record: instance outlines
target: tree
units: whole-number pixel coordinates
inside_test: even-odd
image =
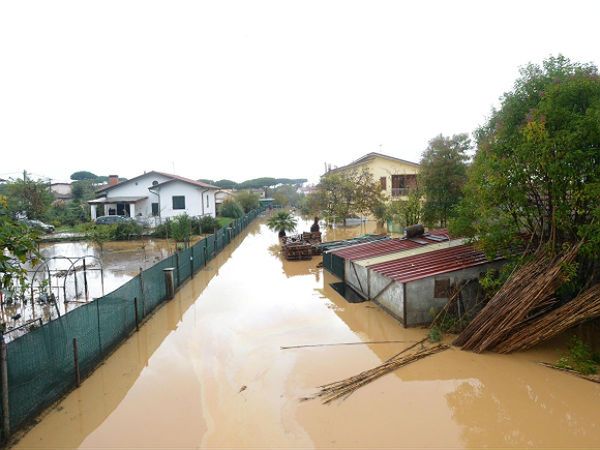
[[[423,152],[420,164],[420,180],[425,198],[424,213],[424,220],[430,224],[438,224],[442,227],[446,227],[452,211],[463,196],[462,191],[467,179],[467,163],[468,157],[467,152],[471,147],[470,139],[467,134],[460,134],[450,137],[446,137],[441,134],[430,140],[427,149]]]
[[[558,250],[562,244],[587,239],[582,253],[589,255],[588,263],[580,266],[581,274],[586,266],[591,276],[598,275],[598,264],[589,261],[597,260],[600,247],[600,125],[600,78],[597,68],[590,64],[573,63],[563,56],[546,59],[541,66],[530,64],[523,69],[512,90],[502,96],[500,109],[493,112],[487,124],[476,131],[477,149],[466,186],[465,197],[459,207],[459,215],[451,227],[457,232],[479,237],[484,248],[491,254],[509,245],[520,232],[528,233],[538,245],[546,244]]]
[[[285,211],[278,211],[270,217],[267,223],[267,227],[273,231],[278,231],[278,236],[282,237],[286,236],[286,232],[291,232],[295,230],[297,225],[297,220],[289,212]]]
[[[243,209],[236,200],[230,198],[226,198],[222,203],[220,209],[220,216],[227,217],[235,219],[240,218],[244,215]]]
[[[407,201],[398,200],[390,202],[385,211],[385,218],[390,220],[404,227],[420,223],[423,214],[422,193],[417,184],[417,188],[410,190]]]
[[[329,221],[335,218],[339,218],[345,221],[349,217],[356,215],[366,215],[376,212],[384,201],[379,184],[374,181],[371,173],[366,169],[358,171],[346,172],[338,172],[328,173],[322,176],[320,182],[317,187],[317,191],[323,208],[324,215]]]
[[[302,197],[303,196],[296,191],[298,190],[295,186],[289,185],[281,185],[274,189],[271,195],[274,199],[274,203],[283,207],[292,206],[299,206]]]
[[[259,195],[250,191],[241,191],[236,194],[235,199],[240,205],[246,213],[254,209],[258,208],[259,204]]]
[[[25,225],[15,220],[10,214],[8,208],[8,201],[6,197],[0,196],[0,289],[11,289],[17,284],[24,285],[27,278],[27,272],[25,266],[28,260],[33,265],[37,264],[39,258],[39,254],[37,250],[37,233]]]
[[[8,209],[14,214],[25,214],[28,219],[32,219],[43,220],[53,200],[53,197],[49,190],[48,184],[41,181],[30,179],[25,172],[23,179],[10,180],[6,185],[5,190],[8,201]]]
[[[94,198],[95,196],[95,180],[87,179],[82,180],[73,182],[71,185],[71,192],[73,199],[81,202],[85,202]]]
[[[300,198],[300,210],[303,215],[313,215],[322,216],[325,208],[326,199],[325,198],[322,191],[318,190],[314,191]]]
[[[99,177],[91,172],[87,171],[78,171],[71,174],[70,179],[74,181],[88,180],[92,180],[94,181],[98,179]]]

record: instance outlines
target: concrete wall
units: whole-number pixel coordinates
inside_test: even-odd
[[[406,283],[406,321],[405,326],[425,325],[431,322],[433,318],[430,312],[431,308],[438,310],[446,304],[448,298],[435,298],[434,294],[435,280],[440,280],[449,279],[451,284],[455,284],[460,281],[465,281],[479,278],[481,274],[492,268],[500,268],[504,263],[502,260],[493,262],[457,271],[438,275]],[[476,300],[472,297],[476,294],[476,289],[467,289],[462,292],[464,304],[468,308]]]
[[[392,285],[385,289],[392,280],[391,279],[371,270],[369,274],[369,279],[370,299],[376,303],[398,320],[403,323],[404,311],[404,291],[403,284],[394,282]],[[386,290],[382,292],[383,288]]]

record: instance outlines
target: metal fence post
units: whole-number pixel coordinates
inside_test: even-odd
[[[142,317],[146,317],[146,310],[145,305],[146,307],[145,295],[144,286],[143,275],[143,271],[141,267],[140,266],[139,270],[141,298],[142,304]]]
[[[163,271],[165,280],[166,296],[166,300],[170,300],[174,298],[175,289],[174,284],[174,278],[173,274],[174,268],[164,268]]]
[[[180,276],[180,272],[179,267],[180,269],[180,262],[179,253],[178,251],[175,255],[176,259],[176,265],[175,263],[176,268],[177,280],[177,286],[179,287],[181,283]]]
[[[190,277],[193,278],[194,276],[194,246],[191,246],[190,249]]]
[[[99,353],[101,356],[102,352],[102,344],[101,337],[100,318],[99,303],[99,299],[96,299],[95,302],[96,302],[97,316],[98,333],[99,347]]]
[[[86,260],[84,256],[83,261],[83,270],[85,298],[86,302],[87,302],[89,298],[88,287],[87,275]]]
[[[78,356],[78,350],[77,339],[75,338],[74,337],[72,341],[73,345],[73,351],[74,363],[75,377],[76,387],[80,387],[81,379],[80,374],[80,370]]]
[[[10,419],[9,396],[8,375],[7,346],[4,340],[4,336],[0,335],[0,362],[1,368],[2,390],[2,404],[3,422],[2,426],[5,440],[8,440],[10,433]]]
[[[139,331],[139,322],[138,305],[138,301],[137,297],[134,297],[134,303],[135,323],[136,331]]]

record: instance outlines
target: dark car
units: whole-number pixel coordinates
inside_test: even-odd
[[[132,218],[124,216],[116,215],[108,215],[104,216],[96,217],[95,224],[98,225],[109,225],[121,223],[135,222]]]
[[[41,221],[37,220],[24,219],[22,222],[23,223],[29,227],[40,231],[46,233],[53,233],[55,229],[54,225],[47,224]]]

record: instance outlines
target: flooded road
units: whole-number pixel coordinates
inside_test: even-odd
[[[370,302],[349,304],[328,285],[337,279],[317,267],[320,257],[310,261],[286,262],[278,254],[277,236],[257,220],[188,283],[89,378],[44,417],[14,447],[20,449],[227,448],[240,447],[267,448],[349,448],[600,447],[599,385],[537,365],[537,361],[555,361],[561,352],[550,345],[516,355],[478,355],[453,349],[414,363],[361,388],[344,401],[324,405],[318,400],[302,402],[298,399],[314,394],[317,386],[347,377],[376,365],[427,334],[425,329],[403,329],[395,320]],[[282,350],[282,346],[400,339],[406,343],[297,348]],[[326,239],[338,239],[370,230],[329,230]]]

